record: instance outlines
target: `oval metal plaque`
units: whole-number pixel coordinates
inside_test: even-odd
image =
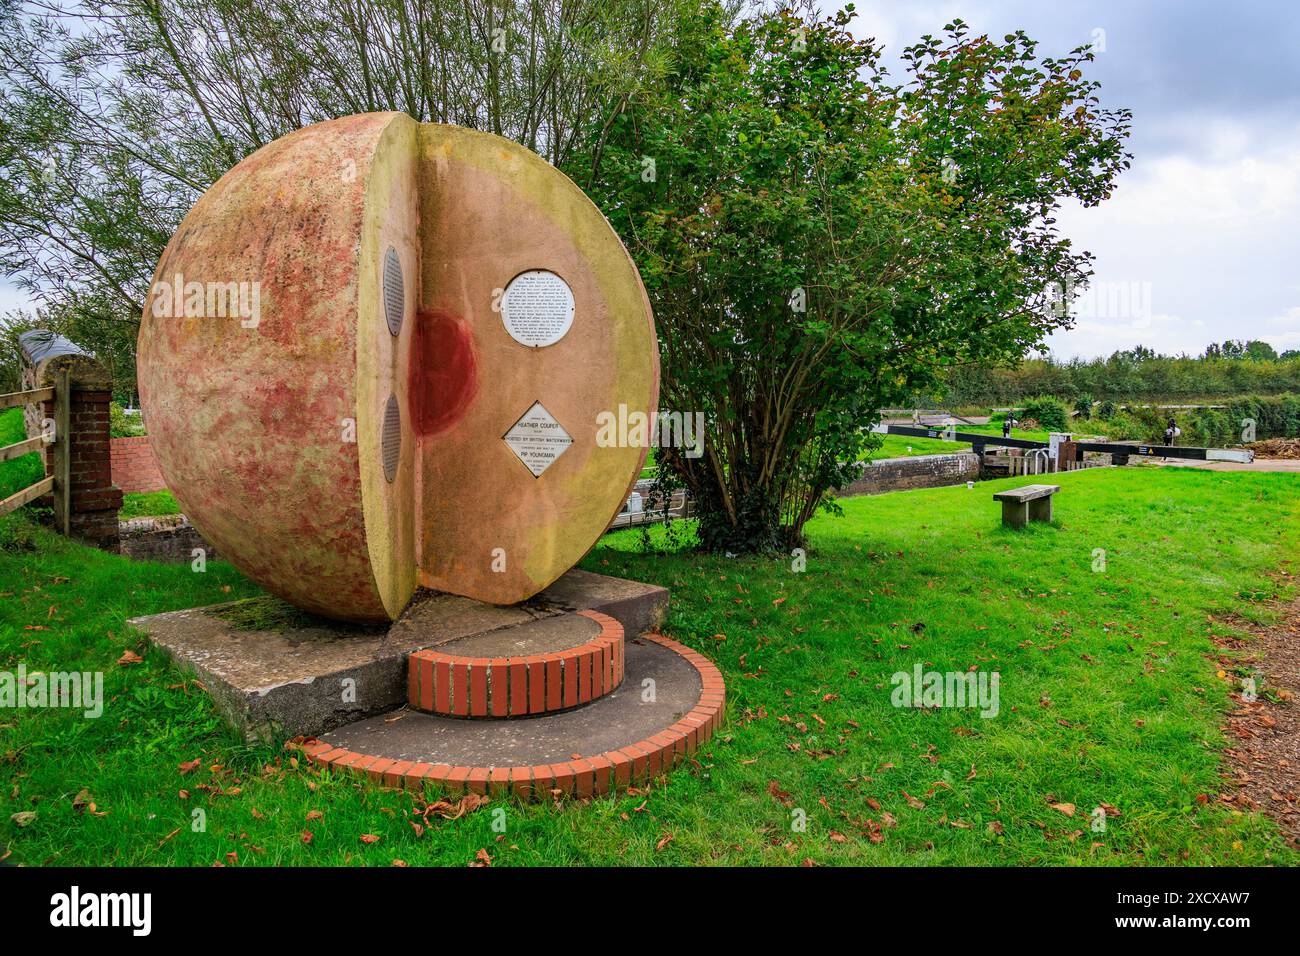
[[[389,331],[394,336],[399,335],[403,321],[405,299],[404,294],[404,278],[400,259],[395,249],[390,246],[385,256],[383,271],[383,296],[385,316]]]
[[[400,409],[395,396],[390,395],[385,406],[381,437],[381,454],[383,468],[386,480],[390,483],[394,482],[401,455],[401,446],[402,442]]]

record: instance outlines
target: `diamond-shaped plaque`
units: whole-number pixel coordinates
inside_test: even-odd
[[[572,443],[572,438],[539,402],[534,403],[503,437],[505,442],[535,477],[539,477]]]

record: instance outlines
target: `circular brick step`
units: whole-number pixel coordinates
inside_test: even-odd
[[[468,721],[409,709],[349,724],[303,745],[309,759],[338,770],[364,774],[389,786],[418,787],[431,781],[455,792],[500,793],[511,791],[522,797],[543,798],[556,789],[582,797],[597,795],[660,776],[708,740],[722,719],[725,691],[720,673],[705,657],[671,639],[651,634],[629,641],[625,649],[626,679],[621,686],[584,707],[524,721],[496,720]]]
[[[623,681],[623,627],[615,618],[590,609],[472,635],[443,646],[415,652],[408,656],[408,705],[424,713],[476,718],[534,717],[587,704],[613,691]]]

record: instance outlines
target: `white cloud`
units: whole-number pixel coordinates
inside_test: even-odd
[[[1121,178],[1113,197],[1095,210],[1068,209],[1062,221],[1074,225],[1078,213],[1106,218],[1106,228],[1160,228],[1186,226],[1254,231],[1262,224],[1286,221],[1300,205],[1300,126],[1296,127],[1292,142],[1268,151],[1249,151],[1246,142],[1224,129],[1213,159],[1196,159],[1183,155],[1166,156],[1138,164]]]
[[[1292,349],[1300,349],[1300,306],[1291,306],[1283,314],[1266,319],[1264,325],[1269,330],[1262,336],[1280,351]]]
[[[1300,260],[1300,126],[1285,140],[1263,149],[1251,135],[1239,134],[1225,121],[1206,133],[1218,137],[1216,148],[1200,156],[1170,155],[1135,164],[1111,199],[1089,210],[1072,203],[1059,217],[1061,232],[1097,256],[1094,282],[1150,282],[1152,310],[1165,319],[1152,322],[1150,329],[1122,324],[1099,330],[1093,322],[1053,336],[1050,345],[1059,356],[1094,355],[1142,344],[1162,351],[1200,353],[1211,340],[1260,338],[1279,348],[1294,347],[1297,334],[1293,305],[1300,290],[1294,264]]]

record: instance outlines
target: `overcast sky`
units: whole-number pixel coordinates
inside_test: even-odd
[[[1121,176],[1115,196],[1095,209],[1066,208],[1059,220],[1063,233],[1097,255],[1094,296],[1081,302],[1077,326],[1050,339],[1051,350],[1060,357],[1102,355],[1141,343],[1163,352],[1199,354],[1208,342],[1259,337],[1280,350],[1300,347],[1300,0],[981,0],[868,0],[857,4],[856,34],[885,43],[890,60],[905,45],[960,15],[976,31],[999,38],[1017,27],[1042,42],[1043,53],[1060,53],[1097,39],[1105,44],[1094,65],[1104,104],[1133,109],[1132,168]],[[0,280],[0,312],[30,304],[25,293]],[[840,5],[822,0],[824,10]]]
[[[1018,28],[1041,42],[1041,53],[1059,54],[1098,38],[1105,42],[1093,65],[1104,105],[1133,109],[1132,168],[1121,176],[1114,196],[1097,208],[1067,208],[1060,218],[1061,232],[1097,256],[1092,313],[1049,341],[1058,357],[1103,355],[1141,343],[1163,352],[1199,354],[1211,340],[1259,338],[1280,350],[1300,348],[1300,3],[1295,0],[1091,0],[869,0],[858,3],[854,34],[883,42],[890,57],[926,33],[936,34],[954,16],[997,39]],[[822,0],[824,11],[840,6]]]

